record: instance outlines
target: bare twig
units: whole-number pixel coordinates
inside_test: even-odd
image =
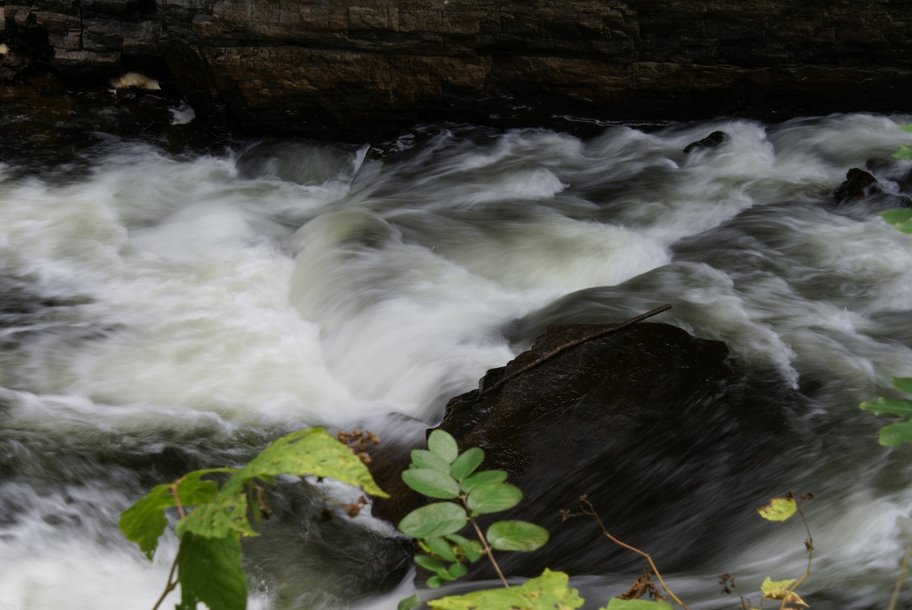
[[[165,588],[153,607],[152,610],[158,610],[158,609],[164,601],[168,594],[172,592],[176,587],[178,583],[177,579],[175,579],[175,573],[178,565],[178,561],[180,554],[180,549],[179,547],[171,566]]]
[[[889,605],[887,610],[896,610],[898,602],[903,583],[907,576],[908,572],[910,559],[912,559],[912,546],[908,546],[906,550],[901,562],[900,569],[894,589],[892,593]]]
[[[800,577],[787,587],[787,591],[795,591],[811,574],[812,565],[814,550],[813,540],[810,528],[802,507],[803,504],[813,499],[813,494],[807,493],[796,499],[795,498],[797,511],[800,518],[805,527],[807,534],[805,542],[808,558],[806,569]],[[789,599],[786,596],[780,605],[780,610],[784,610]],[[793,497],[790,491],[788,495]]]
[[[672,305],[666,304],[611,327],[593,334],[564,344],[548,352],[536,360],[505,376],[490,386],[481,390],[478,396],[483,396],[503,386],[504,384],[566,351],[585,343],[607,335],[615,333],[670,309]]]
[[[579,499],[582,510],[578,513],[562,512],[564,519],[580,516],[586,516],[594,519],[601,529],[603,534],[607,539],[621,547],[637,554],[644,558],[652,571],[661,584],[663,589],[673,601],[686,610],[689,610],[688,606],[673,593],[662,576],[651,556],[647,553],[634,546],[627,544],[611,535],[591,503],[585,495]]]

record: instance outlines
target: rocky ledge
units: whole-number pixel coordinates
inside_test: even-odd
[[[0,70],[3,78],[15,78],[31,65],[83,80],[88,87],[125,70],[145,69],[200,110],[261,131],[272,129],[308,133],[394,130],[423,120],[460,120],[546,124],[551,117],[571,115],[609,119],[682,119],[724,114],[762,117],[855,110],[889,111],[907,109],[912,75],[912,20],[904,3],[893,0],[809,0],[799,3],[776,0],[503,0],[358,0],[350,3],[307,0],[37,0],[27,3],[11,0],[4,7],[6,52]]]

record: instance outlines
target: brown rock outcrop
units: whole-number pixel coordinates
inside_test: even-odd
[[[555,115],[573,114],[604,118],[695,118],[721,114],[764,116],[856,110],[899,110],[907,107],[912,75],[912,23],[905,3],[889,0],[861,3],[844,0],[808,0],[798,4],[781,0],[522,0],[357,0],[353,2],[298,0],[38,0],[28,5],[14,1],[4,6],[5,36],[14,46],[28,46],[54,68],[67,73],[113,72],[165,60],[171,84],[197,104],[222,109],[238,123],[306,132],[368,129],[388,131],[421,120],[511,121],[542,124]]]

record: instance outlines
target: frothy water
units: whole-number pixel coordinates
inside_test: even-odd
[[[807,444],[794,448],[795,471],[782,473],[780,489],[817,492],[809,511],[819,555],[813,576],[804,587],[814,608],[883,608],[904,546],[912,541],[909,449],[890,451],[876,445],[877,419],[856,409],[859,401],[887,389],[892,375],[912,375],[912,242],[861,205],[842,211],[826,204],[849,168],[887,157],[912,136],[896,128],[902,117],[848,115],[767,125],[746,121],[718,121],[647,132],[615,125],[589,140],[543,130],[490,131],[466,126],[426,127],[391,144],[386,155],[371,155],[367,148],[304,142],[258,142],[218,156],[173,157],[145,144],[110,141],[90,152],[88,171],[60,167],[43,173],[0,167],[0,609],[149,608],[164,585],[172,539],[150,564],[116,530],[117,513],[151,485],[202,464],[242,462],[277,433],[313,424],[344,428],[371,421],[388,435],[404,434],[398,415],[435,424],[447,399],[472,388],[487,369],[504,364],[553,322],[617,322],[667,302],[674,308],[661,319],[703,337],[724,340],[745,365],[774,373],[806,399],[791,417]],[[348,554],[309,542],[282,549],[293,560],[278,568],[262,557],[253,568],[252,608],[391,608],[411,588],[407,582],[384,598],[350,585],[326,585],[326,572],[343,584],[368,549],[339,533],[353,548]],[[672,579],[706,609],[734,604],[714,596],[716,574],[735,571],[742,580],[799,575],[803,564],[803,531],[754,524],[747,515],[744,529],[730,533],[730,548]],[[622,590],[629,576],[598,573],[578,578],[585,592],[605,598]],[[720,147],[683,153],[683,147],[717,129],[730,136]],[[912,169],[908,162],[895,162],[893,175]]]

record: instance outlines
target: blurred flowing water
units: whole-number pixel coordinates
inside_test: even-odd
[[[415,434],[438,421],[448,398],[473,388],[486,370],[510,360],[551,322],[617,322],[667,302],[675,308],[660,319],[706,338],[723,340],[745,365],[775,372],[803,398],[789,425],[805,441],[793,447],[795,468],[784,472],[772,496],[790,489],[817,493],[808,510],[818,552],[813,575],[802,588],[814,608],[884,608],[905,545],[912,542],[912,450],[887,450],[876,443],[878,419],[857,409],[859,401],[888,389],[892,375],[912,375],[912,240],[887,225],[863,202],[842,210],[826,204],[847,171],[912,142],[896,125],[907,118],[858,114],[799,120],[773,125],[730,119],[646,130],[608,125],[595,137],[582,138],[546,130],[498,131],[463,125],[424,126],[387,144],[382,154],[364,147],[309,142],[253,141],[210,156],[169,154],[148,144],[111,139],[51,166],[7,161],[0,172],[0,609],[149,609],[163,587],[176,542],[169,538],[151,564],[118,533],[116,517],[146,489],[197,466],[243,462],[277,434],[313,424],[345,429],[366,424],[388,438]],[[411,588],[384,575],[397,560],[386,544],[391,529],[363,515],[357,524],[371,535],[339,534],[345,544],[323,542],[307,516],[316,510],[308,497],[289,502],[284,523],[251,556],[252,608],[392,608]],[[740,543],[671,578],[696,608],[736,607],[736,598],[717,595],[716,575],[731,571],[747,595],[766,574],[778,579],[800,575],[805,559],[800,525],[771,526],[747,514],[744,528],[731,533]],[[606,573],[595,567],[574,581],[599,602],[623,591],[635,575]],[[718,129],[730,135],[724,145],[685,153],[682,148]]]

